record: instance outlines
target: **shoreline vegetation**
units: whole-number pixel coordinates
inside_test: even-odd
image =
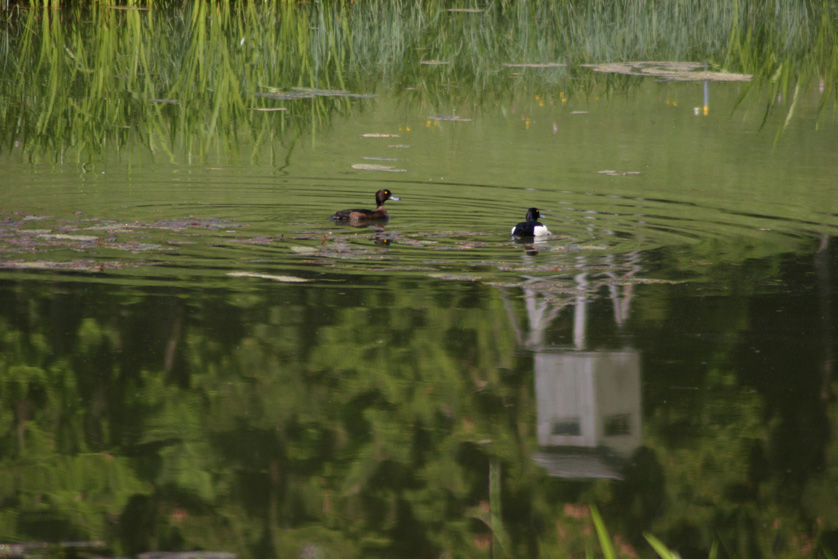
[[[155,154],[181,150],[194,154],[233,149],[243,136],[258,146],[278,143],[290,150],[296,138],[380,94],[433,106],[507,104],[518,95],[536,93],[559,98],[586,98],[629,90],[642,79],[744,81],[741,104],[764,106],[765,120],[776,111],[784,115],[784,126],[793,119],[798,100],[807,90],[818,92],[820,119],[835,114],[838,73],[838,5],[817,0],[778,9],[774,2],[621,2],[556,0],[533,3],[505,1],[475,5],[432,1],[418,2],[245,3],[200,1],[192,3],[153,1],[126,4],[45,1],[15,2],[0,2],[0,151],[22,148],[29,158],[87,162],[107,146],[120,150],[138,144]],[[663,64],[667,68],[650,70],[648,64]]]

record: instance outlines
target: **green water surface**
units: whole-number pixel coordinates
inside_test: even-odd
[[[351,64],[367,56],[348,38],[377,15],[280,14],[275,32],[286,35],[331,29],[321,79],[344,92],[276,99],[257,95],[220,71],[205,90],[190,90],[186,64],[169,92],[135,88],[169,79],[153,68],[154,51],[177,62],[189,59],[190,48],[219,52],[241,43],[244,23],[271,27],[249,11],[78,14],[64,21],[33,11],[4,22],[12,37],[41,36],[36,43],[16,44],[47,53],[53,46],[74,75],[59,89],[5,70],[0,154],[0,543],[93,541],[100,555],[199,550],[232,552],[240,557],[579,557],[599,550],[589,506],[597,505],[621,556],[655,557],[643,534],[651,533],[684,557],[812,556],[838,549],[838,413],[835,406],[838,129],[817,81],[802,84],[791,99],[756,95],[748,82],[665,81],[654,77],[607,75],[571,64],[570,68],[504,68],[492,47],[457,42],[471,12],[437,12],[439,29],[422,19],[392,19],[405,26],[406,55],[366,75]],[[330,222],[332,212],[349,207],[371,207],[378,188],[390,188],[401,200],[387,203],[391,220],[361,228]],[[553,235],[541,243],[516,242],[508,236],[529,207],[538,207]],[[263,68],[245,68],[277,91],[323,86]],[[475,51],[474,73],[421,62]],[[96,98],[84,76],[105,76],[113,88]],[[112,54],[101,67],[80,63],[82,50]],[[409,50],[426,25],[436,52]],[[174,39],[159,35],[164,14],[172,32],[188,33],[179,53]],[[507,39],[519,36],[521,21],[505,13]],[[91,41],[84,21],[100,24],[99,44]],[[61,69],[31,61],[31,76]],[[149,48],[171,40],[170,52]],[[120,65],[138,61],[135,75]]]

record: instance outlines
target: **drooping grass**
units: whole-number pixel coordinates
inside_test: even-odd
[[[632,83],[615,76],[592,76],[580,64],[650,59],[704,61],[713,69],[754,74],[755,78],[742,102],[764,102],[766,115],[782,105],[793,120],[796,97],[809,86],[823,87],[822,104],[836,103],[834,85],[838,80],[838,7],[825,0],[776,8],[775,2],[698,2],[687,0],[640,2],[595,0],[583,3],[561,0],[536,3],[501,1],[477,11],[452,11],[452,4],[434,0],[419,3],[386,1],[315,3],[243,3],[198,1],[184,5],[167,1],[140,3],[124,10],[104,4],[36,2],[6,4],[0,18],[0,147],[20,143],[60,160],[68,153],[83,161],[105,147],[144,146],[153,153],[172,153],[175,148],[200,155],[214,148],[231,150],[245,137],[254,142],[290,142],[306,130],[327,125],[332,117],[364,102],[341,97],[316,96],[297,100],[257,97],[257,93],[302,88],[413,96],[435,106],[500,102],[522,92],[556,88],[570,95],[588,95],[596,87],[620,87]],[[566,66],[535,70],[509,67],[508,63],[561,63]],[[284,112],[259,112],[252,108],[287,108]],[[422,61],[442,61],[448,64],[426,65]]]

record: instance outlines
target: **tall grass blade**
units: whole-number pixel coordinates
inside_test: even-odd
[[[678,553],[670,549],[657,538],[649,533],[643,533],[644,537],[656,552],[662,559],[681,559]],[[714,541],[713,550],[715,550],[716,545]],[[715,552],[711,550],[711,555],[715,555]]]
[[[501,487],[501,464],[497,459],[493,459],[490,464],[489,479],[489,489],[491,520],[491,527],[493,536],[499,547],[499,551],[506,557],[509,553],[509,540],[503,525],[502,514]]]
[[[615,559],[616,557],[614,547],[604,522],[596,506],[592,505],[591,508],[591,514],[599,542],[605,559]]]

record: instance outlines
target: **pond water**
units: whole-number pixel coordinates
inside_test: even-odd
[[[22,137],[0,153],[0,383],[4,410],[0,416],[0,542],[102,541],[110,554],[201,549],[232,552],[242,557],[380,557],[577,556],[600,547],[590,523],[595,504],[622,556],[654,556],[642,534],[652,533],[685,557],[707,557],[715,544],[724,556],[802,555],[812,549],[838,549],[838,414],[834,399],[838,184],[838,126],[818,114],[821,92],[807,89],[795,102],[793,119],[741,102],[742,83],[665,82],[638,77],[619,91],[594,83],[588,96],[525,89],[501,101],[427,100],[410,92],[340,99],[342,111],[272,142],[240,136],[236,144],[199,152],[184,145],[164,150],[150,141],[103,149],[93,158],[33,156]],[[387,203],[391,221],[360,228],[329,221],[336,209],[373,206],[374,192],[387,187],[402,200]],[[515,242],[508,232],[534,205],[554,235],[539,243]],[[255,118],[284,119],[280,111],[264,111]],[[286,108],[313,100],[284,100]]]

